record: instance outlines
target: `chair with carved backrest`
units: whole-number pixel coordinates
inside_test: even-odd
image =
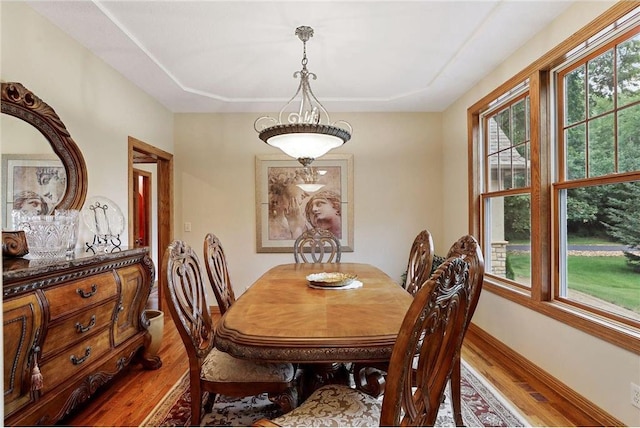
[[[470,284],[469,293],[469,304],[465,332],[469,325],[478,303],[483,284],[484,272],[484,258],[480,247],[476,239],[470,235],[465,235],[456,241],[451,247],[446,257],[460,257],[468,263],[469,267]],[[454,363],[451,379],[451,403],[454,416],[454,420],[457,426],[463,426],[463,421],[461,409],[461,366],[460,355]]]
[[[211,233],[207,233],[204,241],[203,252],[205,259],[205,264],[209,280],[214,292],[221,315],[223,315],[235,301],[235,297],[229,275],[225,254],[221,243],[218,237]]]
[[[343,385],[326,385],[319,388],[303,403],[291,412],[275,419],[257,421],[256,426],[432,426],[435,422],[455,360],[459,354],[464,333],[468,303],[468,265],[460,258],[450,258],[445,261],[417,293],[405,316],[392,352],[383,400],[379,400],[359,390]]]
[[[216,394],[239,397],[256,395],[267,392],[270,399],[278,404],[286,411],[296,406],[295,371],[291,364],[258,363],[247,360],[238,359],[218,350],[214,346],[214,338],[215,332],[207,303],[200,262],[193,249],[182,241],[177,240],[172,242],[165,252],[163,262],[167,280],[162,282],[170,313],[187,351],[189,367],[192,424],[199,425],[201,418],[202,399],[204,392],[209,392],[209,398],[205,406],[205,411],[211,411]]]
[[[406,274],[405,289],[414,296],[431,274],[431,268],[434,256],[434,248],[432,236],[427,230],[422,230],[414,239],[409,255],[409,259]]]
[[[419,232],[414,239],[410,249],[404,287],[410,294],[415,295],[420,288],[431,275],[434,256],[434,246],[432,236],[429,231],[425,229]],[[356,363],[353,370],[355,382],[358,388],[370,393],[374,390],[378,390],[380,386],[375,383],[378,379],[377,373],[371,378],[372,370],[369,369],[388,371],[388,363]],[[374,384],[368,385],[372,380]]]
[[[296,263],[336,263],[340,262],[341,256],[341,245],[339,240],[333,233],[328,230],[317,228],[313,228],[303,232],[300,236],[296,238],[293,249],[294,255],[294,259]]]

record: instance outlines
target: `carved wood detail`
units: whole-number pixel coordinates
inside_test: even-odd
[[[280,361],[311,362],[315,363],[322,362],[326,363],[337,362],[352,362],[355,356],[362,361],[380,362],[384,361],[388,361],[392,352],[393,346],[364,346],[360,347],[356,346],[350,347],[311,347],[307,348],[303,347],[296,348],[293,344],[291,348],[265,348],[259,345],[255,346],[237,343],[232,339],[218,335],[216,338],[216,347],[235,356],[253,360]]]
[[[24,231],[2,231],[2,246],[3,256],[16,257],[20,257],[26,255],[28,252],[28,247]]]

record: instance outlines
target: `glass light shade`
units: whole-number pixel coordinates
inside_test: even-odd
[[[325,186],[323,185],[325,184],[313,183],[300,183],[302,184],[297,184],[297,187],[308,193],[312,193],[316,192]]]
[[[303,158],[308,158],[315,159],[325,154],[329,151],[342,145],[344,142],[341,138],[331,135],[311,133],[292,133],[277,135],[272,137],[267,140],[267,144],[278,148],[288,155],[296,159]]]

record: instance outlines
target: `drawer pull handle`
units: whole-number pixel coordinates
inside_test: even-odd
[[[84,333],[88,331],[94,327],[96,323],[96,315],[92,315],[90,321],[90,322],[86,327],[81,324],[80,322],[76,322],[75,326],[76,328],[77,333]]]
[[[87,360],[91,353],[91,347],[87,347],[84,356],[79,358],[74,355],[71,355],[70,359],[73,365],[79,365],[83,363]]]
[[[97,291],[97,285],[95,284],[94,283],[91,287],[91,291],[89,292],[88,293],[79,288],[75,291],[83,298],[88,298],[94,295]]]

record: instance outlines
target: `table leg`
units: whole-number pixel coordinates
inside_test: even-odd
[[[277,405],[282,409],[283,413],[287,413],[291,411],[298,406],[300,402],[298,398],[299,394],[298,388],[294,386],[294,387],[289,388],[284,392],[277,394],[268,394],[269,400]]]
[[[388,363],[356,363],[354,366],[354,381],[357,389],[374,397],[379,397],[384,391],[386,383],[386,373],[388,369]]]
[[[343,363],[315,363],[311,364],[306,364],[302,365],[303,374],[301,384],[303,401],[317,389],[326,384],[337,384],[350,385],[350,373]]]

